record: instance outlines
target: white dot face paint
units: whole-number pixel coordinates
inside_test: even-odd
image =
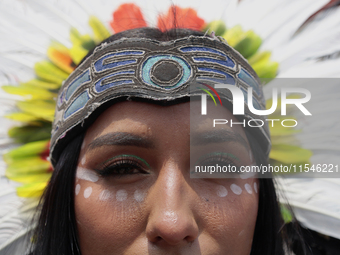
[[[134,199],[138,202],[142,202],[144,200],[145,196],[145,192],[139,191],[141,190],[136,190],[134,193]]]
[[[241,195],[242,191],[242,188],[235,184],[231,184],[230,188],[234,194],[239,195]]]
[[[80,187],[81,188],[80,184],[77,184],[75,190],[75,194],[78,195],[80,191]]]
[[[99,176],[97,174],[90,170],[85,168],[79,167],[77,169],[76,177],[80,179],[92,182],[97,182],[99,180]]]
[[[127,199],[127,192],[124,190],[118,190],[116,193],[116,200],[119,201],[123,201]]]
[[[84,165],[85,165],[86,161],[86,155],[84,155],[81,161],[81,164]]]
[[[224,186],[220,185],[217,187],[217,195],[220,197],[226,197],[228,195],[228,191],[227,190]]]
[[[100,201],[105,201],[110,199],[114,196],[113,195],[109,190],[104,190],[100,193],[99,198]]]
[[[254,193],[253,192],[251,187],[247,182],[244,186],[246,191],[250,194]]]
[[[258,193],[257,184],[258,183],[254,182],[254,190],[257,194]]]
[[[85,198],[89,198],[92,192],[92,187],[87,187],[84,191],[84,196]]]

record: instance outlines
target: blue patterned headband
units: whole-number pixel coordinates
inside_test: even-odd
[[[173,103],[184,98],[201,95],[202,91],[188,85],[202,81],[212,84],[219,83],[225,83],[235,85],[243,91],[245,99],[247,98],[247,87],[253,87],[253,104],[256,109],[265,109],[265,102],[261,86],[258,77],[245,59],[237,52],[225,43],[210,37],[190,36],[172,41],[162,42],[150,39],[136,38],[125,38],[98,46],[91,55],[80,64],[64,83],[58,95],[55,118],[52,129],[50,157],[53,165],[55,165],[64,146],[77,134],[89,126],[101,112],[116,101],[128,98],[142,99],[160,103]],[[263,127],[254,129],[256,137],[264,151],[268,154],[271,146],[268,126],[264,125]],[[231,93],[226,93],[218,93],[222,99],[232,104]],[[244,119],[259,119],[260,117],[253,114],[246,108]]]

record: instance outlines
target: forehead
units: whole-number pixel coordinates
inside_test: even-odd
[[[207,116],[201,115],[201,106],[199,101],[194,101],[176,104],[169,106],[162,106],[155,104],[142,102],[127,101],[114,104],[102,113],[90,127],[86,134],[86,140],[90,141],[102,135],[112,132],[130,132],[145,135],[160,136],[160,138],[170,135],[187,134],[206,132],[214,130],[225,130],[240,135],[246,140],[246,136],[243,129],[239,124],[232,127],[228,125],[218,125],[214,128],[212,125],[214,118],[221,118],[222,115],[227,119],[237,120],[227,108],[220,106],[215,106],[212,102],[208,101],[208,105],[212,104],[211,108],[214,107],[214,111]]]

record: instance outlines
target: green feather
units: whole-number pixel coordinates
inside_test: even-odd
[[[43,152],[48,149],[49,144],[49,140],[45,140],[43,141],[39,141],[28,143],[17,148],[12,150],[9,152],[3,155],[3,157],[6,162],[7,163],[11,163],[20,159],[35,156],[42,153]]]

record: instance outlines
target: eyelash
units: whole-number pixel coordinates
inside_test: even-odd
[[[110,176],[122,177],[122,176],[138,174],[149,174],[147,170],[148,168],[136,160],[128,157],[122,157],[118,158],[114,158],[116,159],[112,162],[110,161],[106,163],[100,168],[102,169],[95,169],[95,170],[99,175],[103,177]]]
[[[217,163],[219,164],[224,163],[227,165],[229,165],[236,166],[235,161],[230,157],[223,154],[225,153],[218,153],[216,154],[214,153],[206,155],[201,161],[200,159],[199,165],[203,165],[201,166],[207,165],[205,166],[212,165]]]

